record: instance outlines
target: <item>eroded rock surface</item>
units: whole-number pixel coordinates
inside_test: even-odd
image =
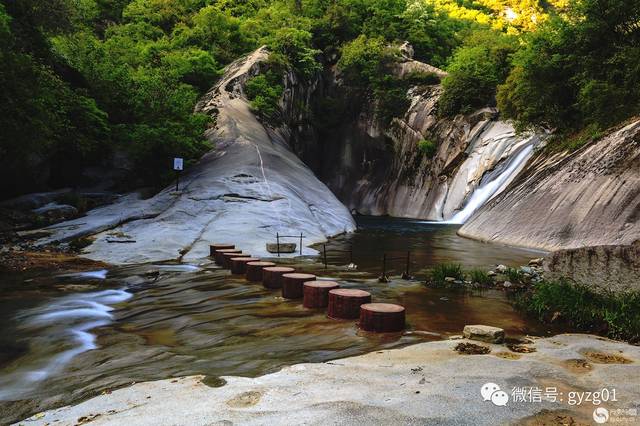
[[[209,243],[228,242],[255,256],[266,255],[266,243],[275,241],[276,232],[287,235],[305,234],[304,245],[325,240],[329,236],[354,230],[355,224],[349,212],[330,191],[289,148],[287,129],[273,129],[259,121],[250,109],[243,91],[244,81],[259,72],[260,65],[268,56],[266,49],[262,48],[228,66],[222,79],[203,97],[195,109],[213,115],[217,124],[206,132],[207,137],[216,147],[183,177],[180,191],[176,193],[172,185],[145,201],[134,194],[123,197],[115,204],[91,211],[87,216],[51,227],[52,235],[41,242],[63,241],[87,235],[95,235],[95,240],[84,252],[84,256],[113,263],[135,263],[173,259],[188,260],[203,258],[209,254]],[[306,247],[302,253],[316,253]]]
[[[596,291],[604,291],[625,292],[640,291],[640,239],[633,244],[621,246],[600,246],[561,250],[554,252],[545,262],[545,278],[550,279],[556,279],[567,278],[581,285],[586,286]]]
[[[459,340],[431,342],[318,364],[300,364],[285,368],[278,372],[256,378],[224,377],[226,384],[220,387],[210,387],[204,384],[202,375],[137,384],[89,400],[78,405],[51,410],[33,418],[28,424],[72,425],[82,418],[91,419],[91,424],[100,425],[120,424],[135,425],[192,424],[269,424],[288,425],[311,424],[423,424],[456,425],[534,424],[557,424],[533,421],[561,416],[564,420],[559,424],[591,424],[595,405],[584,401],[579,405],[568,405],[568,392],[590,392],[615,389],[617,402],[600,402],[608,410],[638,408],[640,389],[632,378],[640,377],[640,348],[594,336],[573,334],[534,340],[535,352],[512,354],[504,346],[489,344],[492,353],[484,355],[461,355],[453,351]],[[546,394],[548,387],[558,392],[555,403],[545,397],[539,402],[513,401],[512,389],[537,387]],[[510,397],[505,407],[483,400],[480,390],[487,383],[495,384]],[[589,364],[595,353],[607,362]],[[587,369],[572,368],[576,362],[591,366]]]
[[[626,245],[640,239],[640,120],[636,120],[596,142],[590,144],[571,154],[559,154],[552,156],[542,154],[535,157],[510,188],[496,197],[479,210],[459,231],[460,235],[482,240],[551,250],[601,245]]]

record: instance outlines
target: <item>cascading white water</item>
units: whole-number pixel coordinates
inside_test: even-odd
[[[493,197],[499,193],[502,188],[516,176],[524,165],[533,154],[534,145],[532,141],[519,152],[513,159],[505,170],[492,180],[478,187],[473,193],[463,208],[450,219],[441,223],[456,224],[463,224],[478,209]]]
[[[83,293],[62,297],[46,305],[22,312],[17,318],[23,329],[28,330],[34,334],[33,343],[26,358],[26,365],[0,378],[0,400],[14,400],[29,392],[35,385],[61,369],[73,358],[79,354],[96,348],[96,337],[88,331],[97,327],[108,325],[113,319],[111,312],[114,308],[109,305],[122,302],[133,296],[123,289],[111,289],[95,292]],[[96,278],[103,279],[106,275],[106,270],[73,274],[80,278]],[[50,357],[52,352],[57,354]]]

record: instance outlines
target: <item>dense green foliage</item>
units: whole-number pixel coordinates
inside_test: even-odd
[[[429,139],[423,139],[419,141],[418,142],[418,148],[421,153],[426,156],[430,158],[434,156],[437,150],[437,145],[433,140]]]
[[[637,341],[640,337],[640,294],[598,294],[584,287],[577,286],[567,282],[542,282],[537,284],[529,291],[519,296],[517,304],[520,308],[536,316],[544,321],[561,320],[581,331],[595,332],[603,334],[613,338]]]
[[[573,4],[566,19],[554,18],[524,39],[524,47],[513,56],[514,66],[505,84],[500,87],[498,95],[499,105],[506,115],[514,118],[524,125],[540,125],[562,129],[577,129],[589,125],[603,127],[611,125],[640,111],[640,5],[637,1],[625,0],[583,0]]]
[[[447,69],[449,74],[442,80],[445,91],[439,102],[439,109],[442,114],[449,115],[459,113],[466,113],[478,108],[493,104],[497,85],[503,83],[506,78],[510,68],[510,55],[515,52],[517,45],[515,37],[493,31],[487,30],[472,33],[455,53]]]
[[[521,128],[540,125],[579,135],[569,147],[577,146],[609,126],[640,111],[640,6],[636,0],[382,0],[0,0],[0,157],[9,159],[0,173],[3,197],[30,190],[77,184],[82,170],[91,165],[117,165],[129,171],[123,180],[129,186],[144,184],[159,185],[167,181],[171,157],[181,156],[193,163],[208,147],[203,135],[210,118],[192,113],[197,98],[215,82],[225,65],[265,43],[271,49],[270,68],[273,74],[251,80],[247,88],[254,110],[272,119],[283,90],[283,80],[274,75],[286,67],[303,80],[318,76],[324,66],[337,65],[347,83],[358,93],[354,99],[374,98],[378,117],[386,122],[403,112],[409,104],[405,93],[410,86],[439,83],[433,74],[393,77],[394,63],[401,54],[397,46],[405,40],[412,44],[417,59],[448,70],[439,109],[442,114],[455,114],[496,102],[506,117],[514,118]],[[335,107],[337,100],[328,99],[327,108]]]
[[[283,86],[279,83],[280,76],[272,71],[267,72],[256,76],[247,81],[245,85],[245,90],[248,98],[251,102],[251,107],[257,112],[268,118],[274,119],[278,109],[278,103],[283,91]]]

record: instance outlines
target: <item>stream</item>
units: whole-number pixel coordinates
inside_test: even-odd
[[[504,328],[509,335],[546,335],[550,330],[516,312],[503,292],[495,290],[464,292],[427,288],[422,284],[429,268],[440,262],[458,262],[466,267],[490,268],[498,263],[513,266],[525,264],[540,252],[482,243],[458,237],[456,225],[426,224],[419,221],[385,218],[358,217],[358,231],[334,238],[324,246],[315,246],[322,252],[326,246],[328,268],[321,263],[322,256],[289,260],[297,269],[339,281],[342,287],[367,289],[375,301],[403,304],[407,311],[407,332],[403,334],[375,335],[360,332],[353,321],[329,320],[323,312],[303,308],[301,302],[282,299],[277,291],[267,290],[259,284],[251,284],[206,260],[201,264],[154,264],[132,265],[68,275],[24,274],[0,277],[0,423],[16,421],[43,410],[71,403],[136,382],[198,374],[207,376],[205,382],[215,387],[224,383],[220,375],[255,376],[275,371],[283,366],[304,362],[320,362],[460,334],[465,324],[482,323]],[[392,278],[390,283],[379,283],[376,277],[381,273],[383,255],[393,258],[406,255],[407,250],[410,254],[410,272],[417,280],[401,280],[398,275],[406,268],[406,260],[391,260],[385,268]],[[358,269],[345,268],[352,260]]]

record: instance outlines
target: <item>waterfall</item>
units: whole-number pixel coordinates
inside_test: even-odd
[[[468,220],[475,211],[496,195],[498,195],[519,172],[533,154],[535,138],[531,138],[531,140],[519,153],[509,160],[508,166],[500,173],[488,182],[480,183],[462,209],[455,214],[452,218],[442,223],[457,224],[462,224]]]

